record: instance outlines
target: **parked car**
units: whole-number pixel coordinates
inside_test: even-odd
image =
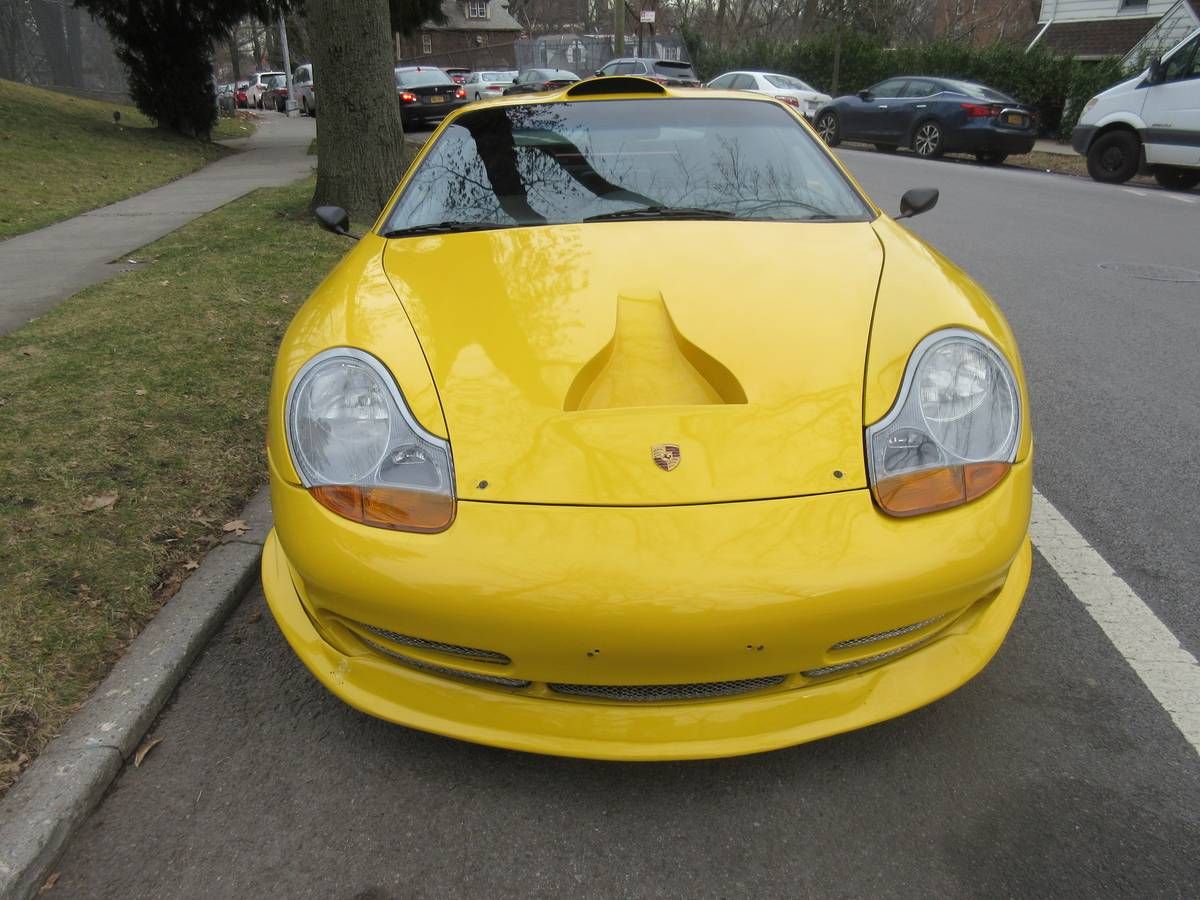
[[[451,737],[545,754],[635,760],[729,756],[793,745],[896,717],[946,695],[980,671],[1001,645],[1021,605],[1031,570],[1032,420],[1016,342],[1003,314],[967,275],[872,204],[821,140],[775,101],[755,94],[687,91],[659,85],[653,94],[597,78],[559,92],[468,106],[450,116],[383,214],[297,313],[280,344],[265,418],[274,527],[263,548],[262,582],[273,616],[295,653],[327,689],[370,715]],[[937,191],[906,191],[900,205],[906,216],[932,208]],[[316,215],[331,232],[349,234],[345,210],[323,206]],[[1011,700],[996,670],[980,691]],[[806,264],[797,290],[798,247]]]
[[[286,74],[280,74],[270,75],[265,81],[260,98],[260,104],[262,109],[271,109],[281,112],[286,112],[289,97]]]
[[[442,69],[451,79],[456,84],[464,84],[472,71],[470,68],[462,67],[446,67]]]
[[[251,77],[247,91],[248,104],[259,109],[265,108],[262,95],[266,91],[268,81],[277,76],[285,76],[284,72],[264,72],[256,73]]]
[[[1033,149],[1037,134],[1035,110],[992,88],[970,82],[923,76],[903,76],[888,79],[852,95],[839,97],[819,109],[814,126],[831,147],[845,140],[873,142],[879,150],[889,151],[904,145],[923,157],[936,158],[947,152],[973,153],[980,162],[1000,165],[1010,154],[1024,154]]]
[[[403,127],[407,129],[439,121],[466,103],[466,91],[460,86],[455,84],[445,72],[437,67],[397,67],[394,71]]]
[[[1100,182],[1123,183],[1139,171],[1150,171],[1162,187],[1188,191],[1200,184],[1200,30],[1196,30],[1161,59],[1153,61],[1147,70],[1098,94],[1088,101],[1072,134],[1072,147],[1086,157],[1090,176]]]
[[[518,73],[514,71],[476,71],[469,75],[463,85],[467,95],[467,99],[473,101],[501,96],[506,88],[512,85]]]
[[[580,80],[579,76],[569,70],[553,69],[530,69],[521,72],[514,78],[512,84],[503,91],[503,95],[534,93],[556,90],[569,85]]]
[[[614,59],[595,72],[595,76],[626,75],[640,75],[651,79],[661,84],[677,86],[700,87],[702,83],[697,79],[690,63],[666,59],[630,57]]]
[[[745,90],[769,95],[798,109],[811,120],[821,106],[830,102],[832,98],[828,95],[820,92],[801,80],[792,76],[774,73],[747,71],[725,73],[709,82],[706,87],[717,89]]]
[[[240,82],[235,89],[235,96],[237,108],[241,109],[248,108],[249,104],[248,94],[247,93],[249,86],[248,82]]]
[[[313,72],[313,65],[309,63],[296,68],[293,78],[293,90],[302,115],[317,117],[317,102]]]

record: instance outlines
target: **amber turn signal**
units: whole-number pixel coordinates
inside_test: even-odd
[[[1010,462],[979,462],[902,474],[883,479],[874,486],[875,496],[881,508],[890,515],[905,517],[950,508],[977,498],[996,486],[1012,467]]]
[[[442,531],[449,527],[455,517],[455,501],[451,496],[387,487],[363,487],[348,485],[322,485],[308,488],[310,495],[324,506],[340,516],[369,526],[410,532],[433,533]]]

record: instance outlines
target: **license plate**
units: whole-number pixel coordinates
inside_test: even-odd
[[[1026,122],[1026,117],[1020,114],[1010,113],[1005,116],[1005,123],[1010,125],[1019,126],[1024,126]]]
[[[443,103],[446,99],[440,95],[433,95],[428,98],[430,103]]]

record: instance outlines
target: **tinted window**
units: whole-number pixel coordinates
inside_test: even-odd
[[[695,76],[691,67],[690,63],[677,62],[666,60],[659,60],[652,63],[655,73],[667,77],[694,80]]]
[[[872,95],[878,97],[900,97],[908,79],[891,79],[882,82],[869,89]]]
[[[748,74],[739,74],[732,80],[731,88],[737,90],[745,90],[757,88],[757,83],[755,78]]]
[[[623,62],[615,65],[609,74],[621,75],[633,73],[635,69],[635,64],[632,62]]]
[[[415,69],[411,70],[399,70],[395,72],[397,86],[410,87],[417,87],[433,85],[444,85],[453,84],[452,80],[442,71],[438,69]]]
[[[870,210],[823,151],[790,114],[773,104],[723,99],[594,101],[487,108],[461,114],[438,138],[388,217],[388,230],[449,221],[496,223],[501,226],[578,222],[591,216],[649,206],[700,207],[756,219],[867,218]]]

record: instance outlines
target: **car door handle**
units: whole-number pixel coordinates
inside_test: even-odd
[[[878,109],[885,110],[889,108],[888,105],[880,105],[879,104]]]
[[[927,107],[927,104],[917,104],[915,108],[919,109],[923,109]]]

